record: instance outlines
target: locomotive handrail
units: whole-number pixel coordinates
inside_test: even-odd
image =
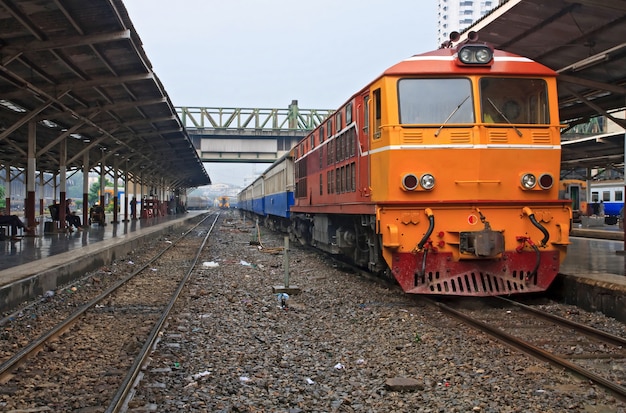
[[[455,183],[459,184],[472,183],[482,183],[499,184],[503,181],[499,180],[455,180]]]
[[[421,250],[434,230],[435,222],[434,214],[430,208],[425,208],[425,212],[428,217],[429,223],[429,227],[427,231],[422,239],[418,244],[417,246],[418,250]]]
[[[541,247],[545,247],[546,246],[549,239],[549,233],[536,219],[534,213],[530,208],[526,207],[523,208],[524,213],[528,216],[532,224],[536,227],[543,233],[544,237],[541,242]]]

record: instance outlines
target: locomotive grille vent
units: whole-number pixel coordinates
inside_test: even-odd
[[[551,139],[549,131],[534,131],[532,134],[532,139],[533,143],[545,144],[549,144],[551,141]]]
[[[404,135],[404,143],[423,143],[423,136],[422,132],[405,132]]]
[[[427,285],[431,293],[438,294],[468,295],[501,294],[517,293],[524,292],[526,288],[523,276],[531,274],[526,274],[522,271],[514,271],[511,278],[506,278],[486,273],[468,273],[461,276],[448,277],[444,278],[439,272],[430,272],[416,277],[414,286]]]
[[[489,142],[492,143],[507,143],[508,141],[508,132],[506,131],[490,131],[488,136],[489,138]]]
[[[469,143],[470,141],[471,136],[470,132],[452,132],[450,136],[450,141],[453,143]]]

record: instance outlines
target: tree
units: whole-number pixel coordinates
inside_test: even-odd
[[[91,184],[88,195],[88,201],[90,205],[92,205],[99,202],[100,200],[100,182],[98,179],[98,181]],[[105,188],[114,185],[109,180],[105,179]]]

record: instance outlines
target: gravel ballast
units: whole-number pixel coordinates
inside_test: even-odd
[[[433,412],[626,412],[623,402],[568,373],[520,353],[414,299],[392,286],[374,282],[337,268],[321,255],[292,245],[289,251],[290,285],[300,287],[300,293],[290,295],[284,308],[272,287],[284,284],[282,235],[262,229],[257,241],[257,229],[231,213],[209,245],[202,265],[181,297],[153,354],[129,407],[131,411],[202,412]],[[554,304],[552,312],[572,313],[572,306]],[[598,323],[608,322],[600,313],[589,317],[603,318]]]

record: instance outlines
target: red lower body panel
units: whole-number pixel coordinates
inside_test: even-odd
[[[424,259],[424,252],[416,254],[408,253],[394,253],[392,272],[405,292],[415,294],[459,295],[464,296],[488,296],[540,292],[545,291],[551,284],[558,273],[559,265],[559,253],[555,251],[540,252],[538,256],[536,252],[505,252],[499,259],[471,259],[454,261],[451,254],[428,251]]]

